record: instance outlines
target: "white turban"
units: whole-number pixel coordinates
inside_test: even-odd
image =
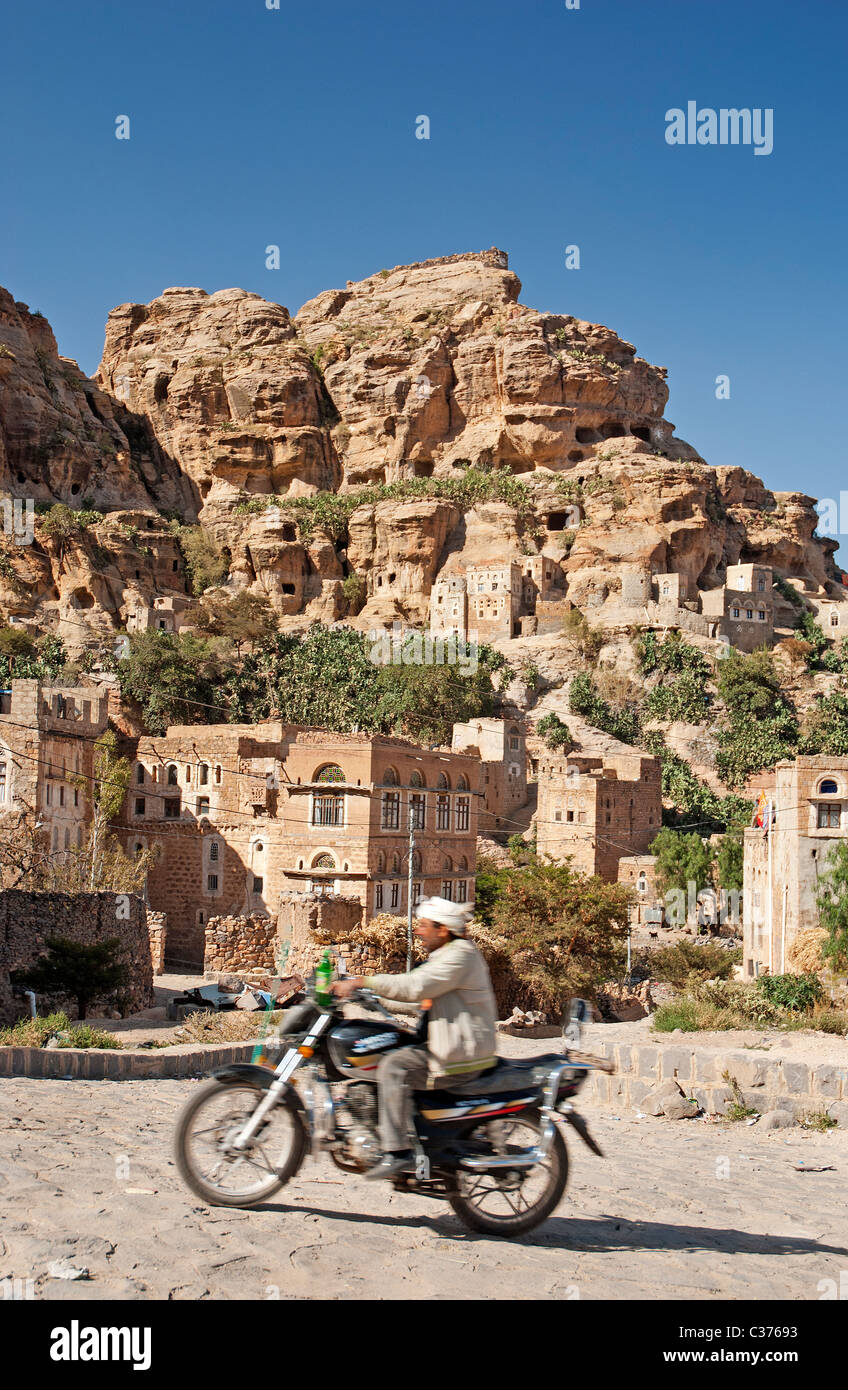
[[[462,904],[456,904],[442,897],[436,896],[422,899],[415,911],[416,918],[433,921],[447,927],[454,936],[465,936],[468,922],[473,915],[473,906]]]

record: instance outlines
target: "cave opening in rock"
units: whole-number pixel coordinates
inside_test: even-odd
[[[604,423],[601,427],[601,434],[603,439],[607,439],[624,437],[625,433],[625,428],[621,422],[611,421]]]
[[[566,512],[550,512],[546,519],[546,526],[548,531],[560,531],[566,528],[568,517]]]
[[[568,461],[576,463],[584,460],[584,454],[579,450],[573,450],[568,455]]]
[[[281,583],[281,589],[282,593],[288,595],[294,595],[296,591],[294,583]]]
[[[73,483],[70,490],[72,496],[78,496],[81,490],[81,485],[78,483]]]
[[[425,478],[429,478],[433,476],[434,465],[432,460],[419,460],[413,464],[415,476]]]
[[[26,483],[26,479],[25,475],[22,471],[18,471],[17,475],[17,482],[20,484]]]
[[[167,400],[168,393],[169,377],[164,374],[159,374],[156,378],[154,385],[154,402],[161,404]]]
[[[598,442],[600,436],[594,428],[582,427],[578,427],[575,432],[576,442],[584,444],[590,444]]]
[[[649,427],[645,426],[631,426],[631,434],[644,442],[649,443],[651,442],[651,432]]]
[[[287,523],[282,526],[282,539],[286,542],[296,542],[296,529],[295,524]]]

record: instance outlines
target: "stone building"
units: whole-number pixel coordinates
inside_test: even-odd
[[[748,828],[744,834],[743,920],[744,924],[743,971],[746,976],[785,973],[788,949],[797,933],[820,925],[816,897],[829,852],[835,843],[848,839],[848,758],[817,755],[782,761],[776,765],[772,826]]]
[[[771,568],[752,564],[739,564],[727,567],[726,582],[722,587],[700,592],[701,611],[709,619],[717,619],[716,630],[709,635],[725,637],[732,646],[742,651],[749,652],[764,644],[771,645],[774,639],[773,580]]]
[[[649,854],[624,856],[619,860],[617,877],[619,882],[633,890],[633,903],[630,910],[630,921],[632,927],[656,927],[662,924],[664,912],[663,898],[659,893],[656,880],[656,856]]]
[[[35,680],[15,680],[0,695],[0,813],[25,805],[31,808],[41,822],[53,854],[82,845],[90,815],[90,788],[94,770],[95,742],[107,729],[107,691],[99,687],[88,688],[41,684]],[[77,777],[84,780],[84,786],[75,785]]]
[[[431,632],[438,635],[454,633],[462,640],[494,641],[558,631],[567,608],[564,572],[556,558],[544,554],[521,556],[469,566],[462,572],[450,571],[439,576],[431,588],[429,624]]]
[[[741,651],[751,652],[763,644],[772,645],[774,640],[773,576],[770,567],[752,564],[740,564],[727,567],[726,583],[709,590],[691,590],[686,575],[676,573],[652,573],[647,567],[629,566],[622,570],[620,593],[612,595],[598,616],[603,626],[621,626],[631,623],[660,628],[674,627],[698,636],[723,640]]]
[[[169,959],[200,963],[208,918],[268,912],[285,890],[328,891],[360,900],[368,917],[382,911],[405,913],[407,904],[409,817],[414,816],[413,899],[435,894],[466,902],[473,899],[481,763],[478,754],[430,751],[403,740],[367,734],[339,734],[269,722],[256,725],[174,726],[163,736],[126,741],[134,769],[120,829],[129,852],[158,845],[160,854],[148,880],[150,906],[167,913]]]
[[[573,754],[562,756],[549,754],[538,763],[537,850],[559,862],[570,860],[575,870],[616,882],[621,857],[646,854],[661,825],[662,800],[659,761],[652,757],[636,753],[599,756]]]
[[[453,726],[452,747],[453,752],[478,752],[482,766],[482,801],[480,806],[478,827],[481,833],[502,830],[512,833],[515,828],[511,820],[514,811],[527,804],[527,759],[524,728],[521,720],[481,719]]]
[[[185,614],[192,606],[192,600],[182,594],[156,596],[150,606],[139,600],[129,611],[126,622],[127,632],[136,632],[153,629],[173,634],[178,633],[185,624]]]

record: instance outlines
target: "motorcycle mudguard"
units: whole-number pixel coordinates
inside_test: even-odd
[[[599,1146],[590,1134],[586,1122],[577,1112],[572,1111],[558,1112],[577,1132],[590,1150],[596,1155],[600,1157],[604,1156],[603,1152]]]

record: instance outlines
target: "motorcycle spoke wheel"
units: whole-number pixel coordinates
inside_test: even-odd
[[[224,1085],[214,1081],[203,1087],[184,1110],[177,1130],[176,1157],[182,1176],[195,1193],[213,1205],[251,1206],[263,1200],[280,1188],[299,1167],[305,1150],[305,1136],[299,1114],[288,1105],[279,1104],[270,1111],[257,1136],[246,1150],[236,1150],[233,1146],[236,1137],[266,1095],[263,1089],[248,1082]]]
[[[526,1169],[499,1168],[487,1172],[458,1170],[450,1202],[455,1212],[471,1229],[493,1235],[514,1236],[532,1229],[546,1219],[559,1202],[567,1182],[568,1162],[564,1141],[557,1129],[548,1154],[538,1164]],[[482,1148],[494,1157],[524,1156],[540,1142],[544,1122],[538,1112],[529,1112],[499,1123],[497,1128],[481,1124],[464,1136],[464,1142],[479,1156]]]

